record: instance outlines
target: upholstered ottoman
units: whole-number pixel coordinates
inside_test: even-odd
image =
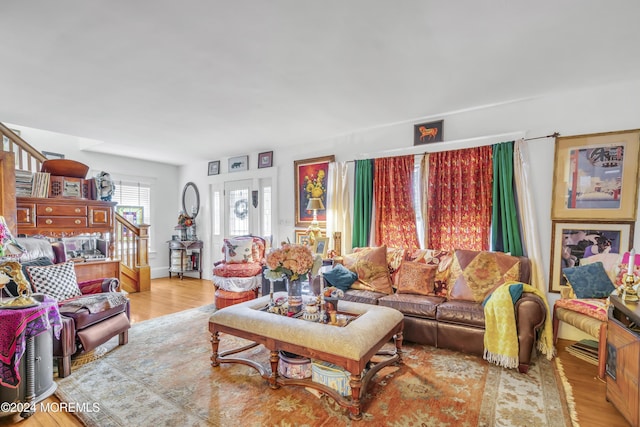
[[[221,289],[217,289],[214,295],[214,302],[217,309],[221,309],[229,306],[243,302],[252,300],[258,297],[258,289],[238,292],[229,291]]]
[[[267,379],[271,388],[289,385],[310,387],[329,395],[341,405],[349,409],[349,416],[353,419],[362,419],[361,402],[368,383],[379,370],[394,363],[401,363],[402,332],[404,319],[402,313],[392,308],[342,301],[339,306],[342,312],[352,315],[354,319],[344,326],[329,325],[267,312],[266,308],[269,302],[269,295],[242,303],[214,312],[209,319],[209,330],[212,336],[212,366],[216,367],[223,363],[241,363],[255,368],[263,378]],[[280,351],[286,351],[303,357],[321,360],[338,366],[349,373],[350,396],[345,396],[334,388],[311,379],[285,378],[277,371],[281,356]],[[265,366],[262,362],[235,355],[258,345],[263,345],[270,351],[269,366]],[[234,349],[218,352],[222,333],[248,339],[254,343]],[[396,348],[388,351],[381,348],[393,338]],[[374,355],[387,356],[382,360],[371,361]],[[287,294],[278,292],[278,296]]]

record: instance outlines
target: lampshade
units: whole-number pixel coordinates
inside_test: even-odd
[[[318,210],[325,209],[321,199],[319,198],[310,198],[307,205],[306,209],[309,210]]]

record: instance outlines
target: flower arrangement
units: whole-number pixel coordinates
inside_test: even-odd
[[[179,215],[178,222],[179,226],[186,227],[191,227],[193,224],[193,218],[181,211]]]
[[[312,198],[321,198],[324,194],[326,190],[324,182],[325,176],[324,170],[318,170],[317,174],[314,178],[313,174],[305,176],[305,180],[304,187],[306,194],[307,199]]]
[[[266,257],[266,264],[268,268],[264,274],[267,279],[275,280],[284,277],[292,281],[299,280],[306,280],[309,273],[314,265],[314,257],[310,248],[305,245],[283,243],[281,247],[273,250],[268,253]]]

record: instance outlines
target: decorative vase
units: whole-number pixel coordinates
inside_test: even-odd
[[[288,295],[288,309],[289,313],[298,314],[302,309],[302,280],[292,280],[286,277],[286,284]]]

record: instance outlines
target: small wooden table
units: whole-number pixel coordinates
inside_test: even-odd
[[[212,366],[217,367],[221,363],[238,363],[250,366],[257,370],[273,389],[289,385],[311,387],[329,395],[341,406],[348,408],[350,419],[358,420],[362,419],[361,400],[368,383],[379,370],[394,363],[401,364],[403,314],[391,308],[344,301],[340,301],[340,310],[359,316],[344,327],[323,324],[275,314],[262,310],[269,303],[269,295],[264,297],[224,308],[210,316],[209,329],[212,335]],[[280,376],[277,370],[280,350],[335,364],[350,372],[351,396],[345,397],[331,388],[308,379],[291,379]],[[245,358],[230,356],[257,346],[261,344],[270,350],[270,368],[256,361]],[[254,341],[250,345],[218,353],[221,332]],[[396,348],[392,351],[379,351],[393,337]],[[376,364],[370,361],[374,355],[389,356]]]

